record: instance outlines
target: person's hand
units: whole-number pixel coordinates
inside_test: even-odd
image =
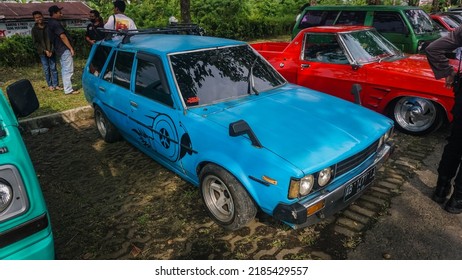
[[[453,71],[450,75],[445,78],[445,87],[450,89],[453,85],[454,79],[456,74],[457,73]]]
[[[47,57],[51,57],[52,56],[52,52],[47,50],[45,50],[45,53]]]
[[[75,55],[75,52],[73,48],[71,50],[70,48],[71,56],[73,56]]]

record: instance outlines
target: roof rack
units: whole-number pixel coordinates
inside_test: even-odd
[[[111,40],[115,36],[123,36],[122,44],[130,43],[130,38],[135,35],[152,34],[173,34],[194,35],[205,36],[205,30],[196,24],[183,24],[173,23],[165,27],[159,27],[147,29],[134,29],[130,30],[120,29],[119,30],[111,29],[97,28],[106,35],[104,40]]]

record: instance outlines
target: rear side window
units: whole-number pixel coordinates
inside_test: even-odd
[[[339,16],[337,22],[334,24],[343,25],[364,25],[365,18],[367,12],[365,11],[342,11]]]
[[[130,89],[130,79],[132,67],[134,59],[134,53],[128,52],[118,51],[117,54],[116,60],[114,65],[113,82],[113,83],[123,87],[127,89]]]
[[[300,21],[299,28],[302,29],[310,27],[328,25],[333,25],[339,13],[339,11],[307,11]]]
[[[110,47],[99,45],[96,50],[94,55],[91,61],[89,71],[92,75],[99,76],[106,61],[110,53],[111,49]]]
[[[405,26],[403,19],[399,13],[393,12],[375,12],[374,14],[372,26],[376,28],[380,33],[398,33],[403,34],[407,32],[407,28]]]

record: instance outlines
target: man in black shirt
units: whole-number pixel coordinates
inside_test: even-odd
[[[91,10],[90,13],[89,18],[91,22],[91,23],[88,24],[87,29],[85,36],[86,41],[91,45],[92,45],[97,41],[104,39],[104,35],[103,32],[99,31],[98,28],[104,28],[103,18],[99,15],[101,14],[96,10]]]
[[[60,61],[61,66],[62,78],[64,89],[64,94],[74,94],[79,92],[73,89],[71,79],[73,75],[74,69],[73,61],[73,57],[75,53],[74,49],[71,43],[70,37],[64,28],[59,20],[61,20],[63,16],[61,10],[63,9],[53,4],[49,9],[50,18],[48,24],[48,32],[56,54]]]

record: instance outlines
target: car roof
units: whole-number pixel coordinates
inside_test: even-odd
[[[302,30],[302,32],[306,32],[325,33],[337,33],[355,31],[366,30],[370,30],[375,28],[368,26],[361,26],[339,25],[335,25],[333,26],[322,26],[310,27]]]
[[[422,10],[422,8],[414,6],[407,6],[379,5],[365,5],[361,6],[351,5],[316,5],[312,6],[309,6],[304,9],[307,10],[333,10],[356,11],[385,11],[408,10],[413,10],[417,9]]]
[[[139,35],[134,35],[130,37],[130,42],[126,43],[122,43],[122,37],[114,38],[110,40],[102,42],[103,45],[116,46],[121,49],[141,51],[158,54],[165,54],[195,50],[220,47],[234,45],[242,45],[246,44],[245,42],[229,39],[204,36],[190,35],[164,34],[143,34]]]

